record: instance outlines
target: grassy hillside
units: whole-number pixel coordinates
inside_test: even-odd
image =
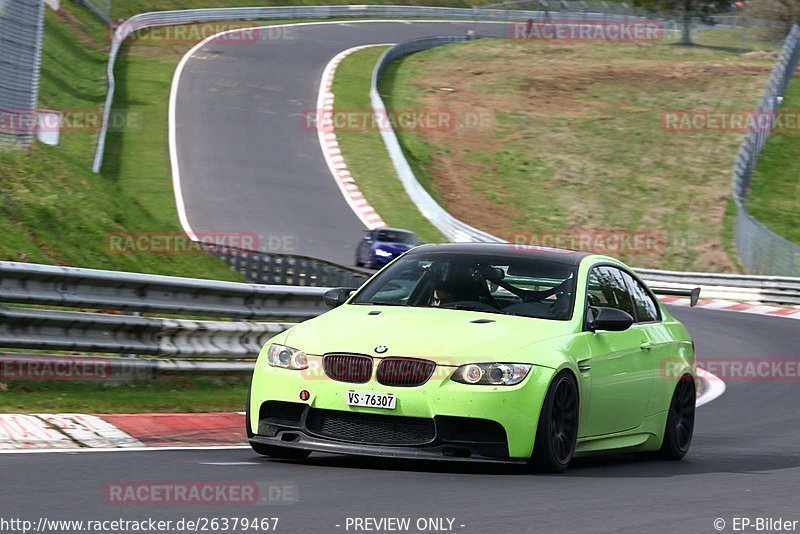
[[[172,75],[158,60],[152,60],[149,67],[162,83],[158,88],[146,77],[135,79],[125,77],[124,63],[132,59],[123,59],[123,94],[137,94],[136,104],[155,113],[143,116],[143,128],[130,128],[125,137],[111,136],[109,165],[100,176],[90,172],[96,139],[96,128],[84,128],[62,131],[60,146],[52,147],[37,143],[30,152],[0,151],[0,234],[0,259],[236,280],[241,278],[217,259],[203,254],[112,254],[107,247],[107,234],[114,232],[180,233],[168,175],[155,169],[168,166],[165,128],[167,79]],[[60,14],[47,9],[44,41],[40,107],[67,111],[88,120],[99,116],[105,96],[106,32],[93,15],[65,1]],[[168,65],[178,61],[171,56]],[[120,103],[126,105],[124,96]]]
[[[403,130],[398,137],[421,182],[454,215],[471,224],[512,241],[536,241],[564,236],[590,237],[605,232],[654,233],[662,243],[654,247],[625,247],[615,253],[636,266],[695,270],[732,271],[738,267],[730,240],[730,169],[743,132],[731,130],[669,130],[663,121],[666,113],[702,108],[714,110],[750,109],[762,90],[775,60],[771,53],[749,51],[748,46],[771,49],[775,44],[741,40],[739,48],[729,47],[730,32],[703,34],[701,47],[679,47],[669,43],[630,43],[510,41],[487,40],[438,48],[401,59],[389,70],[381,88],[390,109],[447,109],[461,124],[448,131],[429,129]]]

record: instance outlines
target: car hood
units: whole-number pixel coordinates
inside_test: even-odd
[[[414,245],[402,243],[390,242],[377,242],[373,247],[384,250],[393,254],[400,254],[405,252],[414,247]]]
[[[403,356],[429,359],[443,365],[460,365],[482,361],[501,361],[512,355],[524,358],[516,360],[525,363],[537,363],[535,354],[515,355],[517,351],[540,341],[574,333],[574,326],[569,322],[556,321],[459,310],[359,305],[345,305],[293,327],[283,343],[312,355],[320,355],[332,352],[356,353],[380,356]],[[385,353],[377,354],[375,348],[382,345],[388,348]]]

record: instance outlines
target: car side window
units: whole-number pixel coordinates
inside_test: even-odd
[[[628,313],[635,318],[633,303],[626,283],[622,272],[618,269],[607,266],[594,267],[590,272],[588,278],[587,297],[590,306],[601,306],[619,309]]]
[[[655,322],[660,320],[660,312],[657,304],[646,290],[637,280],[627,273],[622,273],[629,288],[633,300],[634,308],[636,313],[635,318],[639,323],[650,322]]]

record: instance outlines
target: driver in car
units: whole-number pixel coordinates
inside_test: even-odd
[[[448,269],[438,269],[433,272],[433,287],[430,304],[434,307],[444,307],[455,302],[472,302],[483,303],[488,300],[493,300],[484,279],[479,275],[474,266],[462,265],[450,265]]]

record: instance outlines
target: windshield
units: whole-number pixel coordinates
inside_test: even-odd
[[[417,240],[415,233],[401,231],[389,230],[380,230],[377,234],[377,240],[383,242],[387,242],[409,244],[415,244]]]
[[[510,251],[506,254],[471,254],[423,250],[400,258],[379,274],[362,289],[351,303],[393,306],[405,306],[478,311],[556,320],[568,320],[572,313],[575,290],[576,267],[571,264],[539,259]]]

